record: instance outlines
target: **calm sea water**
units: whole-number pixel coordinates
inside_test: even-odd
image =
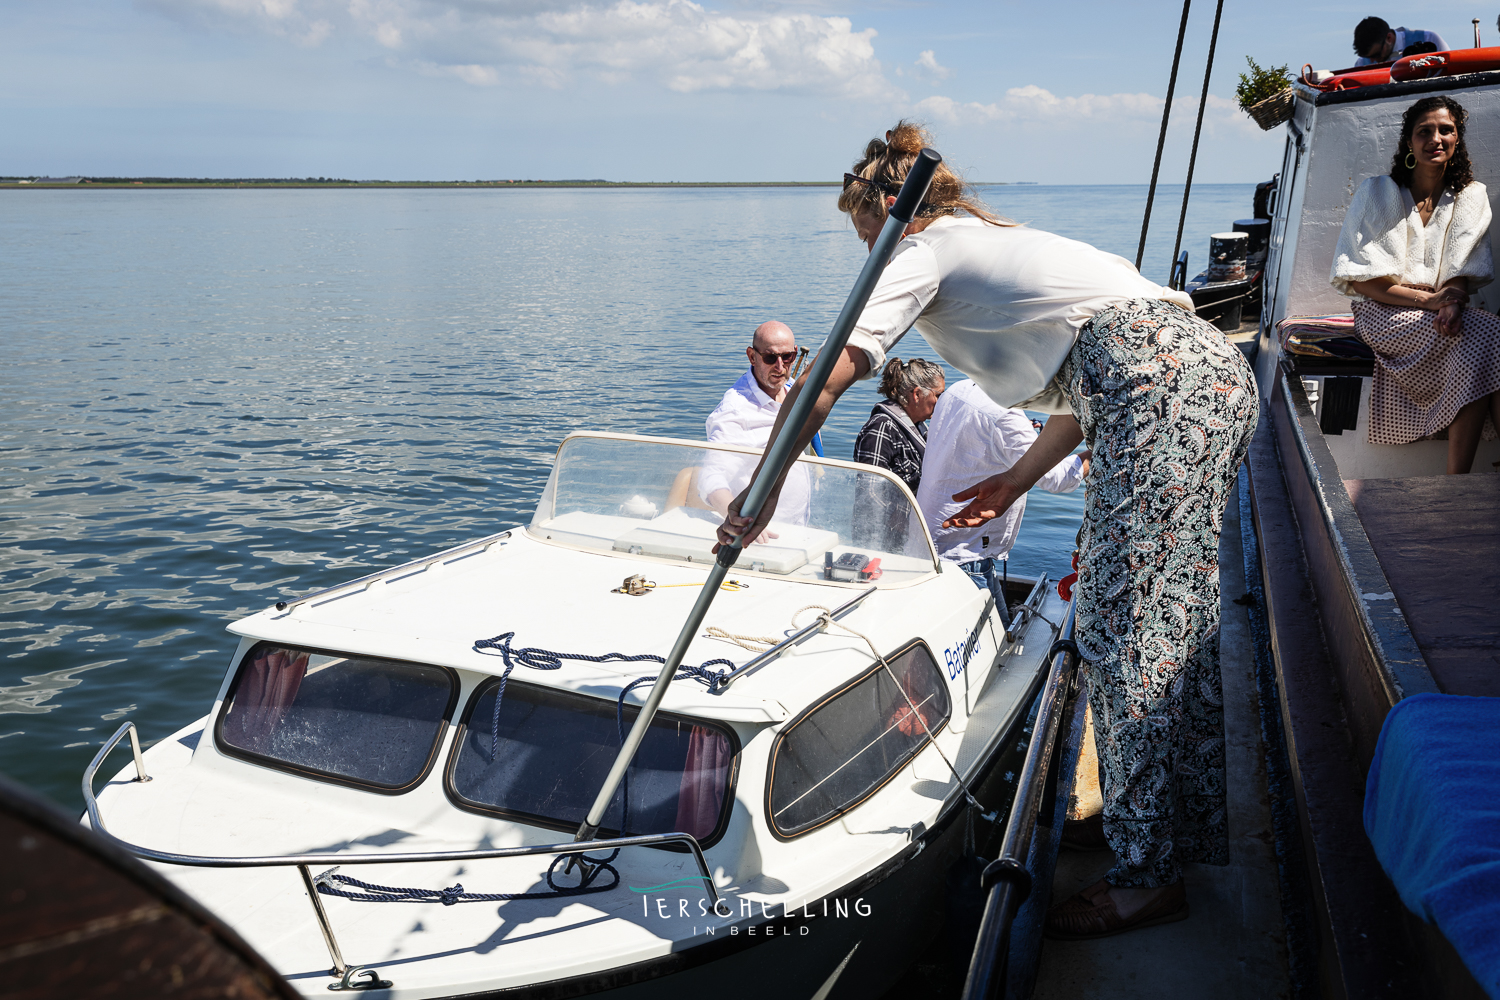
[[[78,777],[100,742],[131,718],[149,743],[205,713],[236,643],[223,626],[282,598],[360,575],[528,520],[558,441],[583,427],[702,439],[704,418],[744,367],[743,350],[758,322],[781,318],[811,347],[824,338],[865,255],[826,189],[617,190],[25,191],[0,193],[0,702],[0,769],[72,809],[81,808]],[[1012,187],[982,192],[997,211],[1134,259],[1144,187]],[[1032,494],[1013,568],[1065,574],[1082,494]],[[1251,214],[1251,185],[1195,187],[1183,245],[1201,265],[1210,235]],[[823,435],[829,455],[845,458],[876,397],[872,382],[846,396]],[[1144,272],[1165,281],[1181,191],[1162,188]],[[914,333],[899,354],[935,357]]]

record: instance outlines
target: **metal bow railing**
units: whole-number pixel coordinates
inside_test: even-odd
[[[677,832],[551,844],[459,851],[352,854],[313,853],[246,857],[225,857],[192,855],[161,851],[125,841],[108,832],[93,787],[98,770],[111,752],[129,735],[137,777],[131,782],[146,782],[152,780],[146,773],[139,739],[133,722],[125,722],[100,749],[83,773],[82,791],[89,822],[95,831],[137,857],[165,864],[190,867],[217,868],[297,867],[333,963],[333,974],[341,977],[341,983],[329,989],[369,989],[382,982],[373,968],[349,965],[345,962],[316,885],[324,876],[313,876],[308,866],[326,864],[341,866],[449,861],[465,861],[545,855],[574,855],[632,847],[678,845],[692,853],[708,896],[717,905],[719,896],[699,843],[691,834]],[[356,984],[357,977],[365,976],[370,981]]]

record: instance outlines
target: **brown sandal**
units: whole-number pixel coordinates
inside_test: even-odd
[[[1184,920],[1189,914],[1184,885],[1181,880],[1166,887],[1164,892],[1128,918],[1120,917],[1108,893],[1109,883],[1103,880],[1051,907],[1047,915],[1045,937],[1057,940],[1083,940],[1106,937],[1151,926]]]

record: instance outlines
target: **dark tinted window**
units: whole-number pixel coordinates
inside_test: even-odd
[[[218,741],[227,752],[252,755],[299,770],[391,790],[410,786],[426,772],[456,695],[456,677],[448,670],[435,666],[324,653],[264,644],[255,647],[243,662],[219,724]]]
[[[494,701],[499,684],[491,681],[471,700],[449,772],[450,790],[462,804],[563,830],[574,830],[585,818],[621,746],[614,702],[511,681],[506,685],[496,733]],[[623,827],[630,834],[682,831],[708,843],[716,838],[725,815],[736,744],[731,732],[719,726],[658,713],[628,771],[629,809]],[[602,825],[612,834],[622,828],[624,788],[616,793]],[[627,733],[638,712],[628,706],[623,720]]]
[[[948,719],[950,707],[947,691],[931,653],[920,642],[887,659],[892,671],[877,666],[794,721],[780,734],[773,748],[768,793],[768,819],[774,833],[788,838],[811,830],[853,807],[881,786],[929,742],[927,730],[935,734]],[[891,675],[901,679],[899,688]],[[911,711],[914,704],[921,719]]]

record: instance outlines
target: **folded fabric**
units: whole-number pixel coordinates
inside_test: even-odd
[[[1286,338],[1283,344],[1285,350],[1294,354],[1311,357],[1353,360],[1374,360],[1374,351],[1360,339],[1352,337],[1335,337],[1306,341],[1299,335],[1293,335]]]
[[[1295,337],[1303,344],[1325,339],[1354,337],[1354,322],[1352,314],[1330,314],[1314,316],[1288,316],[1277,324],[1281,340],[1284,345],[1290,337]]]
[[[1396,704],[1385,719],[1368,776],[1363,823],[1380,861],[1408,908],[1441,931],[1489,997],[1500,1000],[1500,738],[1500,699],[1419,693]]]

